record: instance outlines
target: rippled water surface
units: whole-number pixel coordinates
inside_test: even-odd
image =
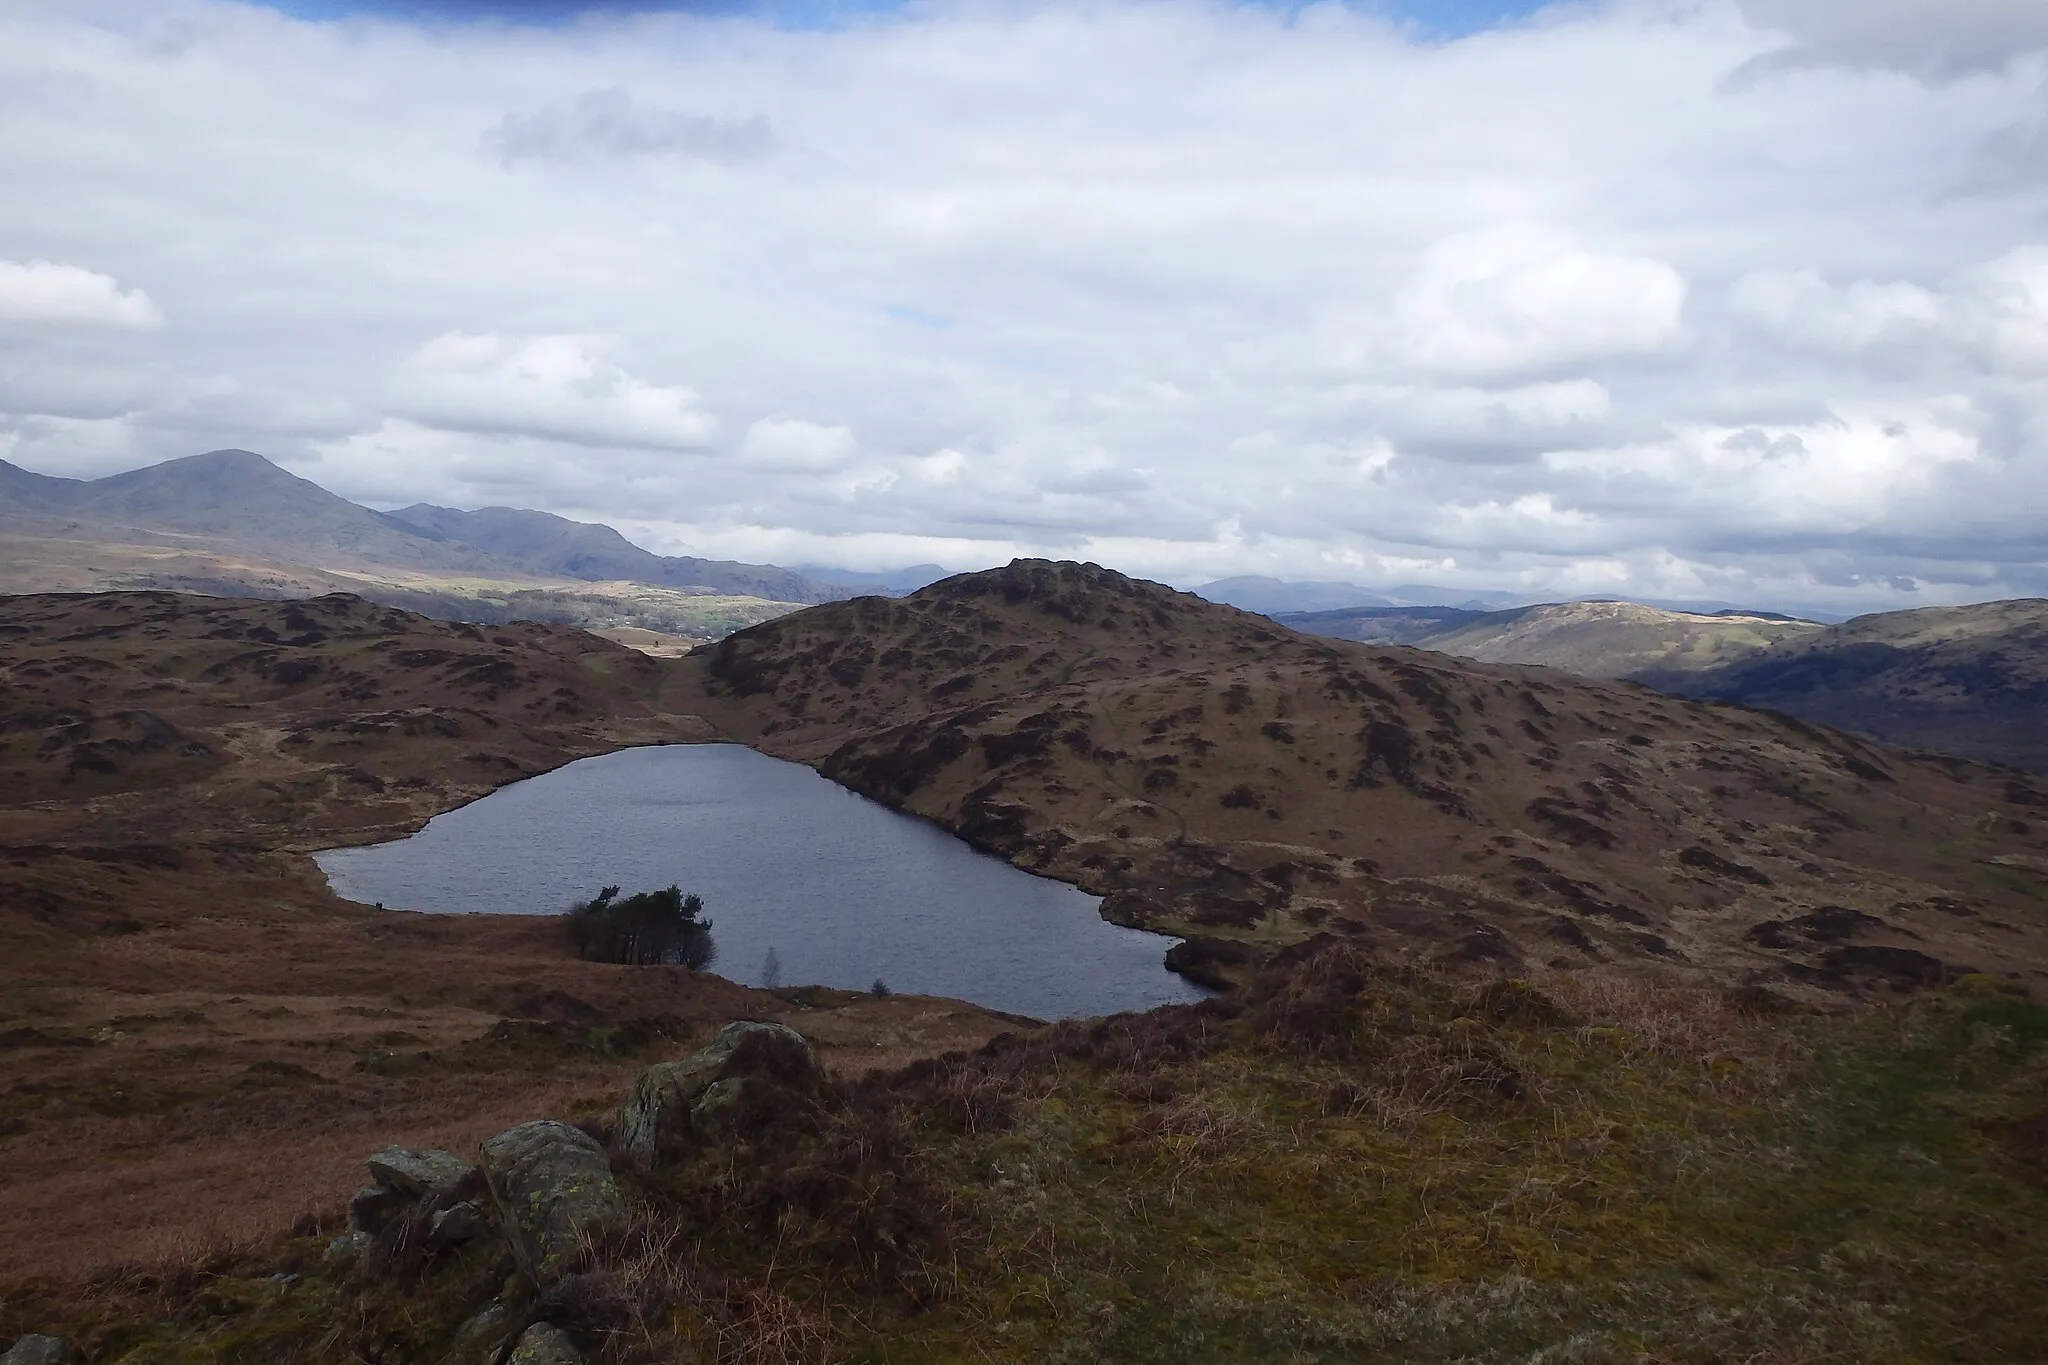
[[[418,835],[381,845],[324,852],[317,859],[337,892],[355,901],[434,912],[558,913],[612,883],[630,892],[675,885],[703,895],[720,954],[713,971],[758,985],[771,947],[779,960],[781,981],[863,989],[879,978],[894,990],[950,996],[1041,1018],[1095,1015],[1199,998],[1201,993],[1160,965],[1170,939],[1102,922],[1097,898],[983,855],[925,821],[901,815],[837,786],[803,766],[724,744],[633,749],[574,763],[433,819]]]

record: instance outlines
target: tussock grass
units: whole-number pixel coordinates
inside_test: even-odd
[[[1383,1361],[1667,1362],[2030,1361],[2048,1357],[2039,1286],[2048,1282],[2048,1010],[1983,979],[1855,1013],[1789,1013],[1756,994],[1574,976],[1487,985],[1379,967],[1354,952],[1313,953],[1233,1000],[1035,1030],[754,1114],[739,1131],[634,1175],[636,1225],[549,1299],[520,1306],[577,1329],[600,1359],[744,1362]],[[198,1327],[151,1329],[187,1355],[101,1352],[109,1361],[345,1360],[380,1330],[434,1359],[489,1278],[457,1260],[419,1276],[420,1289],[309,1280],[291,1313],[258,1295],[234,1315],[236,1352],[206,1347]]]

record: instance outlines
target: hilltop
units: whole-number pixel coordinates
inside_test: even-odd
[[[1271,945],[1330,933],[1413,960],[1559,965],[1647,963],[1715,979],[1830,986],[1934,980],[1970,967],[2041,981],[2048,970],[2048,794],[2008,773],[1899,753],[1783,716],[1676,699],[1639,686],[1298,635],[1265,619],[1093,566],[1021,560],[1004,569],[952,578],[901,599],[831,603],[745,630],[688,657],[704,714],[729,733],[950,828],[983,848],[1106,896],[1105,913],[1128,924]]]

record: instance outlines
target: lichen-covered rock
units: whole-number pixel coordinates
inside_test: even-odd
[[[349,1202],[349,1225],[351,1230],[374,1235],[382,1230],[409,1201],[406,1196],[381,1184],[374,1184],[358,1190]]]
[[[444,1150],[436,1149],[417,1151],[391,1146],[369,1158],[366,1163],[373,1180],[379,1185],[413,1198],[426,1198],[456,1187],[476,1173],[474,1164]]]
[[[705,1135],[717,1129],[719,1117],[744,1095],[747,1083],[758,1082],[808,1094],[824,1088],[825,1076],[810,1045],[797,1030],[778,1023],[739,1021],[724,1026],[708,1045],[688,1057],[652,1067],[641,1075],[621,1114],[618,1130],[621,1146],[636,1159],[651,1162],[662,1145],[691,1134]]]
[[[18,1338],[5,1353],[0,1355],[0,1365],[68,1365],[77,1359],[76,1354],[66,1341],[52,1336],[31,1333]]]
[[[515,1321],[503,1303],[494,1302],[472,1316],[461,1325],[456,1336],[458,1354],[467,1352],[495,1363],[503,1356],[506,1343],[512,1338]]]
[[[330,1267],[339,1270],[345,1270],[359,1261],[374,1243],[374,1234],[365,1230],[355,1229],[339,1235],[330,1242],[325,1253],[325,1260]]]
[[[535,1323],[522,1334],[509,1359],[508,1365],[582,1365],[583,1357],[567,1333],[552,1324]]]
[[[434,1213],[429,1222],[428,1241],[440,1245],[456,1245],[471,1241],[488,1231],[488,1223],[481,1211],[472,1203],[463,1201]]]
[[[500,1133],[483,1144],[481,1166],[504,1235],[522,1272],[536,1284],[545,1285],[580,1263],[590,1239],[617,1225],[624,1213],[621,1195],[602,1148],[582,1130],[556,1120],[537,1120]]]

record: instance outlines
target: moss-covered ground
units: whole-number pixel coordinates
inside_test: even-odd
[[[1381,971],[1342,951],[1310,956],[1231,1001],[1041,1030],[841,1089],[823,1105],[744,1117],[729,1137],[632,1174],[637,1226],[572,1283],[510,1305],[577,1327],[597,1358],[622,1360],[1078,1361],[2033,1361],[2048,1359],[2048,1010],[1984,980],[1841,1013],[1804,1014],[1771,997],[1588,978],[1482,985]],[[6,1303],[5,1331],[63,1327],[95,1347],[95,1362],[483,1359],[456,1328],[498,1294],[504,1267],[482,1248],[433,1262],[392,1250],[349,1275],[323,1268],[311,1227],[295,1240],[171,1272],[131,1270],[92,1287],[22,1287]]]

